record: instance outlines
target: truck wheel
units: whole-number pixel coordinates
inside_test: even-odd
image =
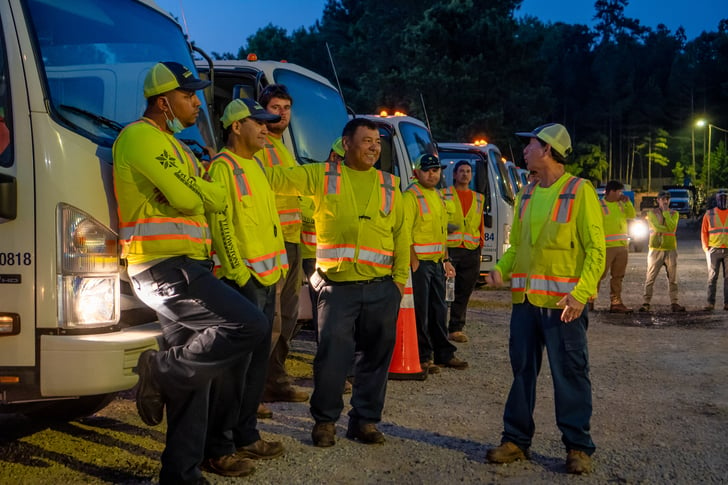
[[[55,401],[51,401],[46,403],[41,403],[27,410],[19,410],[18,412],[28,417],[38,419],[53,421],[70,421],[75,419],[93,414],[107,406],[115,397],[117,393],[104,394],[87,396],[83,396],[73,399]]]

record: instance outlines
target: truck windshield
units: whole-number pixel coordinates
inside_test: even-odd
[[[325,161],[328,157],[332,143],[340,136],[345,125],[348,121],[348,116],[343,102],[338,92],[329,86],[293,71],[285,69],[275,69],[274,74],[274,82],[286,85],[294,101],[291,111],[291,119],[289,127],[296,151],[295,155],[298,160],[305,163]]]
[[[408,122],[401,122],[399,127],[402,137],[405,146],[409,157],[410,163],[414,164],[418,157],[424,154],[437,154],[436,150],[429,131],[424,127]]]
[[[502,198],[511,205],[513,205],[515,199],[515,195],[510,183],[508,182],[509,178],[506,167],[500,160],[500,153],[489,149],[488,154],[489,160],[498,175],[497,185],[498,185]]]
[[[160,61],[175,61],[194,69],[193,62],[182,32],[174,21],[153,8],[133,0],[96,1],[90,0],[27,0],[26,4],[35,37],[35,43],[40,52],[45,86],[53,116],[71,129],[103,146],[111,146],[122,126],[139,118],[146,107],[143,91],[144,78],[151,66]],[[199,129],[195,126],[184,130],[178,137],[204,142]],[[204,110],[198,121],[198,126],[209,126]],[[209,129],[203,129],[204,136],[209,139]]]

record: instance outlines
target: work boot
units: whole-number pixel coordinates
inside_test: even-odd
[[[460,343],[465,343],[469,341],[469,338],[461,331],[456,331],[458,332],[453,332],[449,333],[448,338],[449,340]]]
[[[623,303],[620,302],[616,303],[612,303],[609,310],[610,313],[617,313],[624,314],[631,313],[633,309],[626,307]]]
[[[203,470],[227,477],[242,477],[252,474],[255,470],[255,466],[253,461],[249,459],[239,457],[235,454],[231,454],[216,458],[209,458],[204,461],[202,465]]]
[[[497,447],[489,449],[486,454],[486,460],[491,463],[506,464],[521,460],[528,460],[527,453],[512,442],[504,442]]]
[[[459,370],[463,370],[469,367],[468,362],[464,361],[453,356],[451,359],[446,362],[436,364],[442,367],[446,367],[455,369]]]
[[[164,402],[160,387],[154,376],[153,370],[155,363],[155,358],[157,351],[149,349],[141,353],[138,360],[136,371],[139,376],[139,380],[136,397],[136,405],[138,413],[144,423],[150,426],[156,426],[162,421],[164,410]]]
[[[582,451],[574,450],[570,450],[567,455],[566,462],[566,468],[568,473],[573,474],[589,474],[592,470],[592,462],[591,457]]]
[[[312,438],[314,446],[321,447],[332,447],[335,443],[335,436],[336,432],[335,427],[335,423],[331,422],[316,422],[312,431]]]
[[[432,361],[426,361],[420,363],[422,370],[428,374],[438,374],[441,372],[441,368]]]
[[[284,447],[280,441],[267,441],[260,439],[251,444],[237,448],[237,455],[239,458],[260,459],[272,459],[281,456],[284,451]]]
[[[306,402],[309,398],[309,394],[306,392],[297,390],[292,385],[286,385],[274,390],[265,389],[262,400],[264,402]]]
[[[650,312],[650,304],[646,303],[643,303],[641,307],[639,308],[639,312]]]
[[[686,308],[685,307],[680,305],[677,303],[672,303],[671,306],[671,311],[674,312],[685,312],[686,310]]]
[[[257,418],[260,419],[270,419],[274,416],[272,410],[267,407],[262,403],[259,403],[257,411]]]
[[[384,434],[379,431],[374,423],[359,424],[356,420],[350,419],[346,435],[347,438],[354,439],[366,444],[380,444],[385,442]]]

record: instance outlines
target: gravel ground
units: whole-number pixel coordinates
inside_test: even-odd
[[[367,446],[344,438],[347,419],[344,413],[337,426],[337,445],[323,450],[312,446],[310,435],[312,423],[306,403],[271,403],[275,418],[259,422],[265,438],[283,440],[287,453],[279,459],[259,463],[255,475],[241,480],[205,475],[213,483],[298,484],[327,483],[590,483],[728,483],[728,387],[725,382],[728,371],[727,311],[703,312],[706,270],[694,229],[682,226],[679,232],[680,255],[678,263],[681,302],[689,308],[686,314],[670,314],[664,272],[658,278],[652,314],[613,315],[605,311],[607,300],[601,296],[590,318],[589,338],[594,404],[592,431],[598,449],[594,456],[595,470],[590,476],[576,477],[565,474],[563,446],[555,422],[550,374],[546,360],[540,378],[535,416],[536,432],[530,461],[504,465],[486,464],[485,451],[500,442],[503,407],[511,381],[507,344],[510,300],[509,292],[480,289],[474,294],[466,330],[471,342],[459,345],[458,356],[471,362],[466,371],[446,370],[423,381],[390,381],[381,429],[388,439],[384,445]],[[94,416],[67,424],[48,426],[17,417],[0,418],[0,483],[153,483],[158,475],[159,456],[164,444],[163,426],[148,428],[136,417],[131,392]],[[291,367],[301,387],[311,389],[310,364],[314,347],[310,332],[303,332],[295,342]],[[627,306],[639,307],[647,255],[632,252],[623,294]]]

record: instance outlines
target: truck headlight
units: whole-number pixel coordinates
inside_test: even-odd
[[[120,311],[120,298],[118,237],[114,232],[84,212],[66,204],[58,204],[57,242],[57,260],[58,318],[61,326],[74,328],[112,325],[118,322]]]
[[[640,240],[648,238],[649,231],[647,223],[642,219],[636,219],[630,224],[629,228],[630,238],[633,240]]]

